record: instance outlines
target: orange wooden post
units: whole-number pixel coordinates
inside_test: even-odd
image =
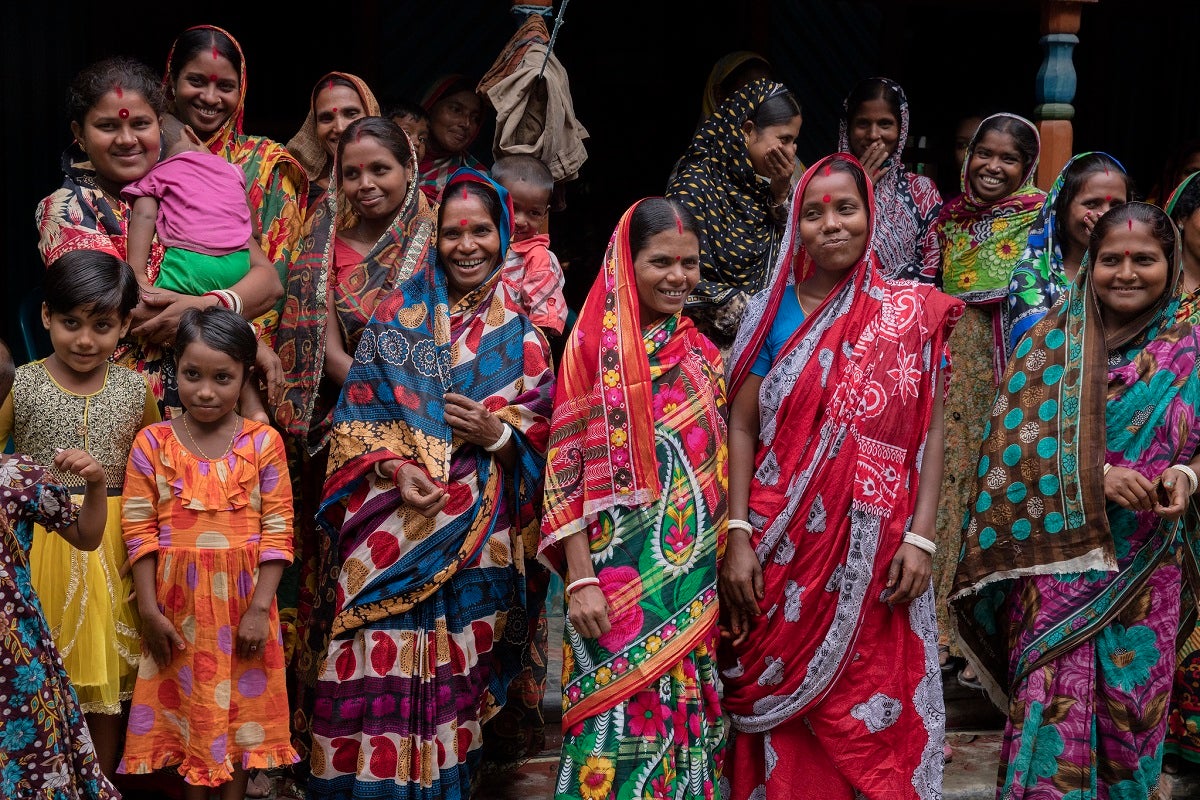
[[[1082,5],[1099,0],[1042,0],[1041,21],[1043,60],[1037,76],[1035,119],[1041,138],[1041,154],[1035,182],[1043,190],[1048,190],[1063,167],[1073,154],[1073,102],[1076,86],[1076,75],[1072,59],[1073,48],[1077,44]]]

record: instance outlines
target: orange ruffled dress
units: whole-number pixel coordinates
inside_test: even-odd
[[[292,559],[292,499],[284,446],[279,434],[268,426],[245,418],[229,455],[214,462],[197,457],[182,445],[168,421],[146,427],[136,438],[127,467],[122,514],[123,532],[131,564],[148,555],[157,555],[157,602],[187,644],[161,669],[149,654],[143,652],[134,691],[124,755],[118,772],[137,774],[175,765],[189,784],[217,786],[231,779],[233,767],[272,768],[297,762],[298,756],[290,744],[283,652],[277,609],[272,602],[266,646],[258,659],[242,660],[236,653],[237,630],[242,614],[250,603],[261,562]]]

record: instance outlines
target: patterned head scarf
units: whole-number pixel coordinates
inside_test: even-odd
[[[734,72],[745,65],[755,62],[761,64],[763,68],[770,71],[770,65],[767,59],[757,52],[746,50],[739,50],[727,54],[718,60],[712,68],[705,85],[704,95],[702,101],[702,119],[707,119],[720,106],[721,101],[717,96],[717,89]]]
[[[848,162],[865,177],[865,171],[855,157],[848,153],[835,153],[820,160],[809,168],[793,192],[788,222],[778,260],[772,272],[768,289],[753,298],[747,312],[747,319],[774,320],[782,301],[783,293],[812,275],[816,265],[802,243],[799,227],[800,209],[807,188],[813,177],[823,171],[828,176],[833,160]],[[880,269],[873,247],[877,208],[872,184],[866,179],[867,190],[865,199],[868,222],[866,246],[856,265],[847,270],[838,288],[830,292],[825,302],[806,318],[805,324],[813,323],[822,313],[830,313],[844,287],[848,285],[858,287],[862,293],[881,280]],[[733,349],[730,364],[728,387],[729,397],[734,397],[748,375],[770,331],[770,324],[741,325]]]
[[[1057,234],[1058,221],[1056,207],[1067,178],[1073,167],[1082,159],[1092,156],[1102,156],[1111,160],[1122,173],[1127,172],[1122,164],[1109,154],[1097,151],[1090,151],[1073,156],[1062,169],[1046,196],[1028,236],[1026,251],[1020,263],[1013,271],[1007,298],[1002,310],[1006,347],[1010,350],[1025,331],[1050,308],[1069,282],[1064,271],[1061,239]]]
[[[617,507],[637,507],[658,499],[661,489],[656,460],[650,371],[640,321],[640,306],[629,238],[630,223],[640,202],[627,209],[610,239],[600,273],[584,303],[564,355],[556,387],[551,444],[547,455],[546,496],[542,549],[582,529],[600,512]]]
[[[732,94],[700,127],[679,163],[665,196],[678,198],[695,218],[704,234],[701,243],[701,281],[688,300],[689,305],[721,305],[735,292],[755,293],[762,288],[773,263],[780,233],[770,213],[771,198],[769,183],[755,173],[747,150],[743,126],[765,101],[789,91],[783,84],[760,78]]]
[[[247,73],[244,53],[239,43],[230,33],[219,27],[211,25],[197,25],[185,30],[185,33],[195,30],[208,30],[227,38],[237,52],[239,63],[239,93],[236,106],[224,123],[205,144],[213,153],[219,153],[229,140],[243,135],[243,123],[247,85]],[[167,68],[162,81],[168,97],[168,103],[173,110],[176,102],[172,77],[172,69],[175,65],[175,53],[179,38],[173,43],[167,58]]]
[[[1167,450],[1183,446],[1170,408],[1199,392],[1191,357],[1180,352],[1193,350],[1190,324],[1177,321],[1181,267],[1180,237],[1176,234],[1170,269],[1162,296],[1135,321],[1107,331],[1087,263],[1057,304],[1017,343],[986,425],[976,475],[976,491],[963,528],[963,548],[950,597],[966,645],[977,656],[988,686],[999,685],[1010,664],[1009,642],[995,620],[1006,592],[1004,581],[1027,576],[1119,569],[1103,488],[1104,463],[1133,464],[1148,456],[1165,467],[1188,456]],[[1173,227],[1163,211],[1147,203],[1128,203],[1118,208],[1137,213],[1143,208]],[[1076,635],[1096,620],[1072,615],[1062,636]],[[1030,664],[1018,664],[1010,682],[1027,672]],[[1046,653],[1026,654],[1034,663]]]
[[[287,142],[286,148],[300,163],[310,181],[314,181],[328,174],[332,166],[333,158],[327,151],[324,143],[316,136],[315,101],[321,89],[334,87],[334,79],[341,79],[350,82],[357,92],[363,104],[365,116],[380,116],[380,106],[373,92],[361,78],[349,73],[335,71],[326,74],[315,84],[310,100],[310,108],[305,120],[298,132]]]
[[[943,285],[945,291],[972,304],[1001,300],[1007,293],[1012,271],[1026,251],[1028,233],[1046,195],[1032,183],[1039,160],[1036,155],[1027,166],[1017,190],[991,203],[977,198],[967,176],[972,152],[983,134],[991,131],[993,121],[1007,118],[1027,127],[1040,146],[1040,138],[1032,122],[1015,114],[1001,113],[984,118],[973,136],[960,175],[961,195],[943,206],[938,221],[942,251]]]
[[[933,185],[914,185],[914,180],[902,161],[910,132],[910,113],[908,100],[901,86],[887,77],[867,78],[859,85],[877,83],[896,93],[899,107],[899,134],[894,150],[883,163],[884,172],[874,184],[874,195],[880,218],[874,234],[874,247],[885,275],[890,277],[917,278],[927,271],[918,259],[918,246],[940,211],[941,198]],[[843,110],[839,124],[838,151],[851,153],[849,130],[851,121],[850,97],[858,93],[853,90],[843,102]],[[930,258],[930,271],[936,268]]]
[[[443,201],[450,199],[450,192],[452,187],[466,183],[473,183],[481,185],[489,189],[499,197],[501,210],[501,223],[499,227],[501,262],[503,262],[503,254],[507,253],[512,234],[514,213],[510,194],[505,188],[493,180],[485,173],[481,171],[465,167],[459,169],[450,177],[443,195]]]
[[[1192,182],[1200,176],[1200,172],[1193,172],[1185,177],[1180,183],[1172,192],[1163,207],[1167,214],[1174,220],[1175,210],[1183,194],[1188,188]]]
[[[1112,330],[1105,329],[1089,268],[1085,265],[1062,299],[1019,343],[1006,370],[985,434],[978,471],[979,491],[964,533],[969,549],[955,580],[955,594],[970,594],[991,581],[1023,575],[1115,568],[1103,489],[1103,464],[1105,460],[1107,370],[1131,361],[1138,352],[1175,324],[1181,268],[1180,238],[1177,232],[1164,294],[1135,320]],[[1128,203],[1126,207],[1148,207],[1174,228],[1161,209],[1145,203]],[[1033,522],[1052,536],[1031,535]]]

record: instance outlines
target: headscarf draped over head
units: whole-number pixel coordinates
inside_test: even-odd
[[[301,231],[308,204],[308,178],[299,161],[282,145],[266,137],[247,135],[242,130],[248,79],[245,56],[238,41],[224,29],[210,25],[197,25],[184,31],[203,30],[226,37],[237,52],[240,63],[238,101],[228,118],[205,144],[211,152],[240,167],[246,175],[248,198],[254,211],[255,233],[267,258],[274,263],[282,284],[286,286],[290,269],[299,253]],[[163,82],[171,109],[176,111],[171,69],[176,58],[177,38],[169,53]],[[278,323],[279,305],[255,322],[272,336]]]
[[[1195,324],[1200,324],[1200,288],[1184,295],[1177,314],[1179,320],[1187,320]],[[1194,182],[1200,180],[1200,170],[1187,175],[1173,191],[1164,205],[1164,210],[1174,223],[1177,206],[1182,196]],[[1181,250],[1184,248],[1185,226],[1181,223],[1177,223]],[[1182,291],[1183,281],[1181,276],[1180,286]]]
[[[1168,216],[1174,221],[1174,215],[1176,207],[1182,194],[1186,191],[1190,184],[1200,176],[1200,171],[1187,175],[1171,193],[1163,207]]]
[[[1098,154],[1112,159],[1122,172],[1127,172],[1120,162],[1108,154],[1090,150],[1072,157],[1064,166],[1047,194],[1028,235],[1026,250],[1021,261],[1013,271],[1006,301],[1001,309],[1006,349],[1010,352],[1022,335],[1047,312],[1069,282],[1066,276],[1057,219],[1056,205],[1073,165],[1083,158]]]
[[[1040,138],[1032,122],[1015,114],[1001,113],[984,118],[972,137],[960,175],[962,194],[944,205],[938,219],[942,254],[944,291],[972,304],[999,301],[1006,296],[1012,271],[1026,250],[1028,233],[1046,196],[1033,182],[1039,160],[1036,155],[1028,165],[1017,190],[991,203],[976,198],[968,177],[971,155],[986,125],[993,119],[1010,118],[1029,128],[1040,146]]]
[[[377,99],[366,83],[359,77],[349,73],[335,71],[326,74],[315,84],[310,100],[310,109],[300,129],[287,143],[286,148],[301,164],[309,180],[313,181],[328,175],[332,166],[333,158],[327,151],[323,142],[316,135],[315,103],[317,96],[323,88],[334,86],[333,80],[339,78],[350,82],[355,88],[363,104],[365,116],[379,116],[381,112]]]
[[[746,50],[732,51],[721,58],[713,65],[706,82],[702,102],[702,120],[707,119],[720,106],[722,99],[717,97],[717,90],[729,76],[744,65],[754,62],[761,64],[764,69],[770,71],[770,65],[767,59],[757,52]]]
[[[352,355],[378,304],[400,283],[425,267],[430,251],[436,251],[437,212],[418,188],[415,151],[410,144],[408,161],[409,187],[392,223],[361,261],[348,270],[341,281],[333,281],[337,233],[357,224],[357,217],[340,188],[329,192],[312,210],[306,223],[302,252],[287,278],[284,308],[275,347],[286,375],[287,391],[276,412],[277,423],[298,438],[314,453],[327,443],[332,406],[318,409],[318,393],[324,372],[326,337],[330,323],[339,326],[348,352]],[[332,292],[335,315],[329,314],[328,299]],[[335,402],[336,396],[322,399]]]
[[[545,517],[542,526],[542,550],[583,529],[601,512],[618,507],[632,508],[656,501],[661,491],[656,459],[652,409],[653,389],[640,320],[640,305],[628,234],[637,202],[624,213],[608,244],[601,271],[584,303],[564,353],[556,388],[551,441],[547,457]],[[682,317],[675,325],[676,334],[695,330],[691,320]]]
[[[464,168],[486,172],[486,167],[467,150],[478,135],[479,130],[463,147],[460,151],[455,153],[443,151],[433,135],[427,142],[425,155],[420,164],[420,181],[422,190],[431,202],[439,202],[447,180],[459,169]],[[420,100],[421,105],[431,116],[434,107],[439,101],[464,91],[475,93],[475,87],[462,75],[450,74],[436,80],[427,90]]]
[[[213,153],[220,153],[221,149],[230,139],[243,135],[243,123],[247,85],[247,74],[245,56],[239,42],[227,31],[215,25],[197,25],[186,29],[184,33],[196,30],[209,30],[226,36],[237,51],[240,63],[239,78],[239,93],[235,109],[219,129],[204,143]],[[177,40],[172,45],[167,58],[167,68],[163,78],[163,85],[167,94],[168,102],[174,114],[174,105],[176,101],[171,73],[171,68],[174,63]]]
[[[1009,641],[995,621],[1005,594],[991,584],[1027,576],[1118,570],[1118,561],[1104,491],[1104,463],[1124,466],[1126,448],[1148,454],[1188,431],[1169,422],[1170,406],[1200,393],[1195,376],[1195,349],[1190,322],[1178,320],[1181,267],[1180,238],[1177,233],[1172,263],[1162,296],[1135,320],[1112,330],[1106,329],[1087,263],[1056,305],[1018,343],[1001,382],[980,449],[977,496],[964,523],[963,546],[950,598],[963,640],[983,669],[986,685],[1002,694],[1010,660]],[[1089,628],[1096,619],[1090,614],[1067,623],[1070,635]],[[1153,453],[1160,471],[1189,453]],[[1007,678],[1010,685],[1033,666],[1029,663]],[[1049,649],[1032,659],[1039,662]]]
[[[405,538],[402,560],[377,568],[355,592],[352,576],[333,623],[332,634],[338,636],[409,609],[428,598],[462,569],[472,568],[501,526],[508,529],[514,548],[536,540],[553,377],[546,342],[501,280],[502,254],[483,282],[452,304],[447,279],[436,248],[429,248],[426,266],[396,287],[379,305],[361,339],[334,414],[327,478],[318,519],[337,538],[343,554],[361,546],[379,529]],[[374,466],[391,458],[412,462],[448,493],[449,501],[433,519],[425,519],[389,487],[360,504],[345,502],[363,481],[375,482]],[[511,428],[516,463],[502,467],[495,453],[456,434],[445,418],[446,393],[457,392],[480,402]],[[480,173],[464,170],[453,176],[451,190],[466,180],[483,184],[502,198],[502,230],[511,223],[503,190]],[[482,605],[522,601],[523,580],[512,587],[501,585]],[[522,555],[499,563],[522,570]],[[501,699],[508,681],[498,682]]]
[[[436,482],[448,482],[451,439],[444,415],[444,393],[452,389],[452,348],[470,348],[473,355],[481,345],[495,346],[480,339],[451,341],[452,316],[465,315],[472,318],[463,322],[463,330],[478,322],[488,328],[493,324],[487,314],[498,302],[505,308],[519,308],[501,280],[502,256],[482,283],[452,306],[446,276],[436,247],[429,247],[424,267],[402,283],[380,304],[359,345],[334,418],[327,494],[345,479],[334,477],[338,470],[352,461],[357,465],[352,473],[359,476],[379,461],[394,457],[410,459],[421,465]],[[511,228],[511,201],[503,188],[478,171],[462,168],[452,177],[447,190],[467,181],[484,185],[501,199],[501,238],[505,243]],[[364,450],[357,422],[369,424],[386,419],[388,428],[404,431],[401,442],[380,441]],[[386,398],[376,392],[391,381],[405,387]],[[375,373],[388,375],[383,384],[368,376]],[[374,404],[360,399],[369,394],[376,397]],[[521,327],[533,327],[526,318]]]
[[[761,562],[766,598],[783,597],[786,586],[843,586],[839,591],[807,594],[798,624],[767,613],[762,630],[730,649],[729,658],[745,669],[727,672],[725,704],[739,730],[759,733],[807,712],[825,698],[854,656],[853,640],[885,585],[888,564],[910,524],[920,490],[920,464],[937,401],[947,382],[939,367],[947,351],[946,342],[964,306],[928,284],[884,279],[874,255],[869,223],[861,255],[779,349],[758,387],[759,435],[754,454],[755,472],[749,491],[748,520],[752,526],[751,543]],[[861,180],[868,221],[875,216],[873,192],[861,164],[849,153],[835,153],[810,166],[794,193],[782,253],[767,290],[751,299],[745,316],[756,324],[742,326],[734,346],[729,396],[753,389],[744,384],[787,293],[818,269],[800,236],[805,194],[816,177],[830,175],[836,162],[849,164]],[[790,668],[772,674],[771,662],[782,655]]]
[[[899,84],[887,78],[875,77],[863,81],[881,83],[894,92],[899,100],[898,137],[894,150],[882,165],[884,172],[874,184],[875,203],[881,218],[875,227],[874,250],[886,277],[920,280],[933,284],[940,261],[933,226],[942,205],[942,197],[931,179],[910,173],[905,166],[903,158],[910,130],[910,111],[906,94]],[[846,96],[839,125],[838,151],[850,153],[850,96]]]
[[[770,210],[772,201],[769,182],[756,174],[748,153],[743,127],[762,103],[789,90],[782,84],[765,78],[756,80],[730,95],[718,109],[703,122],[677,166],[675,175],[667,189],[666,196],[678,198],[693,215],[704,234],[701,241],[701,281],[688,299],[688,305],[722,305],[736,292],[753,294],[763,287],[773,262],[780,234]]]

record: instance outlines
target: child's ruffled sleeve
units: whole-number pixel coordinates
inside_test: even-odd
[[[264,426],[261,433],[262,439],[258,444],[259,487],[261,495],[261,535],[259,547],[259,563],[275,560],[293,561],[293,503],[291,483],[283,440],[276,430]]]
[[[157,553],[159,545],[158,494],[156,483],[156,469],[159,453],[159,443],[151,433],[151,429],[144,429],[136,436],[128,459],[122,501],[122,532],[128,553],[130,565],[146,555]]]

